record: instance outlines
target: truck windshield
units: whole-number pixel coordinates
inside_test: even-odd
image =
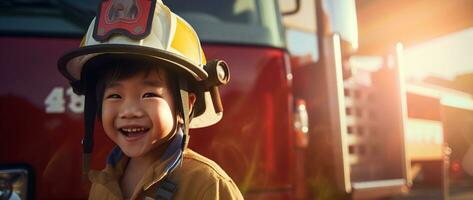
[[[284,47],[283,31],[280,20],[277,4],[276,1],[260,0],[165,0],[163,2],[192,25],[203,42],[214,43],[226,43],[260,45],[280,48]],[[79,37],[84,33],[95,13],[100,0],[8,0],[0,3],[0,33],[10,35],[32,35],[65,36],[69,35]]]
[[[284,44],[281,24],[279,16],[279,10],[275,1],[267,0],[174,0],[164,0],[165,4],[195,27],[200,39],[207,42],[246,44],[252,44],[279,47],[283,47]]]

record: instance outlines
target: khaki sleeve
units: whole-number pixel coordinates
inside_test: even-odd
[[[113,190],[114,193],[105,187],[104,185],[93,183],[90,190],[88,199],[91,200],[95,200],[114,199],[119,199],[120,195],[121,197],[121,192],[116,190]]]
[[[93,183],[91,187],[89,192],[89,196],[88,199],[91,200],[99,199],[100,197],[99,198],[98,193],[97,184],[95,184]]]
[[[219,181],[212,184],[204,190],[203,195],[198,199],[207,200],[242,200],[243,198],[242,194],[241,193],[235,183],[231,180],[219,180]]]

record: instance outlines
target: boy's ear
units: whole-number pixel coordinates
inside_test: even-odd
[[[192,113],[196,100],[197,97],[196,96],[194,93],[189,92],[188,95],[189,105],[189,109],[191,112]],[[178,117],[178,122],[182,124],[183,122],[182,116],[180,115],[176,116]]]
[[[188,98],[189,96],[189,110],[192,111],[194,107],[194,105],[196,101],[196,95],[193,93],[189,93]]]

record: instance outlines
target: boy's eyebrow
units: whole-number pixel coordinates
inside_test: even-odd
[[[148,86],[159,87],[163,86],[162,82],[161,81],[149,80],[144,80],[144,84]]]
[[[106,85],[107,90],[109,88],[121,87],[120,86],[122,85],[118,82],[112,82]]]

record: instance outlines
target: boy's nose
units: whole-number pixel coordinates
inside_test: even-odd
[[[122,118],[139,118],[143,116],[144,114],[144,113],[141,107],[138,105],[134,103],[126,103],[128,104],[124,104],[119,114],[119,117]]]

